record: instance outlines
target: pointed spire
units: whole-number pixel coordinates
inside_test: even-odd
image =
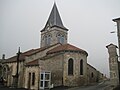
[[[52,27],[56,26],[66,30],[67,30],[69,29],[65,28],[63,24],[59,13],[55,2],[54,0],[54,4],[51,12],[47,22],[44,29],[42,31],[49,26]]]

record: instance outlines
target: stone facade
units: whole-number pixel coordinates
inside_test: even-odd
[[[57,43],[60,43],[60,41],[58,41],[59,36],[60,37],[63,37],[64,41],[63,44],[66,44],[67,42],[67,31],[57,27],[52,27],[54,28],[50,28],[48,32],[48,29],[44,31],[41,31],[41,47],[44,47],[49,45],[53,45]],[[50,42],[47,43],[47,37],[50,41]]]
[[[7,81],[7,86],[11,86],[12,88],[14,79],[13,77],[16,75],[17,68],[16,70],[17,65],[16,67],[17,63],[15,62],[8,62],[6,63],[7,62],[3,63],[5,68],[6,69],[4,74],[6,74],[2,76],[5,76],[5,78]],[[24,87],[24,79],[25,81],[24,74],[24,70],[25,72],[24,67],[24,62],[19,62],[19,79],[17,79],[21,82],[18,82],[18,84],[19,88],[20,88]],[[7,76],[5,75],[7,74]]]
[[[116,51],[117,46],[113,44],[109,44],[111,45],[105,46],[108,48],[109,58],[109,65],[110,73],[110,77],[111,85],[116,86],[119,84],[119,77],[118,64],[118,60],[117,49]]]
[[[25,84],[24,88],[26,88],[30,89],[35,90],[39,89],[39,79],[40,75],[39,77],[40,71],[39,66],[33,65],[35,66],[28,66],[30,65],[26,66],[25,75],[25,82],[24,86]],[[35,75],[35,79],[33,80],[32,81],[33,77],[33,72]],[[34,84],[33,85],[33,83],[34,83]]]
[[[101,73],[92,66],[89,64],[87,64],[87,76],[88,84],[93,84],[97,82],[100,82],[100,79],[103,80],[103,74],[101,77]]]
[[[42,60],[40,60],[40,62],[42,65],[39,66],[42,66],[43,66],[42,68],[42,70],[47,71],[51,71],[52,76],[51,79],[52,82],[50,83],[53,83],[55,87],[56,86],[62,86],[60,85],[69,86],[74,86],[83,85],[83,84],[85,85],[87,81],[86,80],[87,76],[86,72],[87,74],[87,67],[86,69],[87,63],[87,59],[86,55],[74,52],[64,52],[62,53],[54,54],[54,57],[45,59],[44,61]],[[74,62],[73,69],[73,75],[68,75],[68,61],[69,59],[73,59],[73,64]],[[83,75],[80,75],[80,60],[83,60],[83,66],[84,70],[83,71]],[[42,62],[44,62],[45,66],[44,64],[44,67]]]
[[[88,82],[86,81],[87,75],[87,66],[86,68],[87,64],[87,56],[83,54],[79,53],[72,52],[74,53],[69,52],[65,54],[65,62],[64,69],[65,67],[64,74],[64,78],[65,86],[75,86],[84,85]],[[73,70],[73,72],[74,70],[73,75],[68,75],[68,61],[69,59],[73,59],[74,63],[73,68],[74,66]],[[83,67],[81,67],[85,69],[83,69],[83,73],[84,74],[80,75],[80,61],[83,60]]]

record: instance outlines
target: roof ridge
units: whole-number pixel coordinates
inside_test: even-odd
[[[32,65],[39,65],[39,59],[34,59],[36,60],[33,60],[29,62],[26,63],[27,66]]]
[[[68,43],[67,44],[61,45],[52,49],[47,52],[47,54],[54,53],[62,51],[79,51],[85,53],[87,55],[89,54],[84,50],[77,47]]]

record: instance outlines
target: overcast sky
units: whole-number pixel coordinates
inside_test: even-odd
[[[109,74],[108,53],[106,47],[106,45],[112,43],[117,45],[117,33],[113,34],[109,33],[112,31],[116,31],[116,23],[113,22],[112,19],[120,17],[120,0],[55,0],[61,17],[64,25],[66,27],[69,29],[68,36],[68,42],[73,45],[85,50],[88,52],[88,63],[89,63],[99,70],[105,74],[109,75]],[[18,51],[18,47],[21,47],[21,51],[23,52],[33,48],[37,48],[40,47],[40,32],[43,28],[48,18],[54,3],[54,0],[0,0],[0,55],[2,58],[2,54],[5,54],[7,59],[8,58],[12,56],[17,54],[15,53]]]

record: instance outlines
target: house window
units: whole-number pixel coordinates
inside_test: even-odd
[[[80,75],[83,75],[83,60],[81,58],[80,63]]]
[[[73,59],[69,59],[68,62],[68,75],[73,75]]]
[[[32,73],[32,85],[35,85],[35,73]]]

